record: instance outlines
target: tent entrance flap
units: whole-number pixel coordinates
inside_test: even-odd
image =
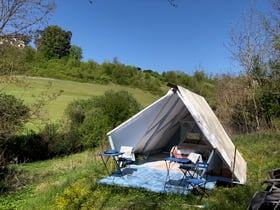
[[[187,114],[187,110],[177,94],[173,94],[160,109],[157,116],[146,131],[136,147],[137,148],[137,152],[145,154],[149,154],[151,152],[159,150],[163,147],[169,142],[172,135],[178,130],[179,124],[178,122]]]
[[[179,110],[179,108],[176,108],[180,111],[174,114],[171,114],[172,111],[175,110],[173,106],[173,109],[170,109],[168,115],[165,115],[157,125],[153,133],[149,138],[143,148],[142,152],[145,153],[149,153],[149,151],[158,150],[164,147],[169,143],[170,139],[173,135],[180,127],[179,120],[177,119],[181,119],[184,114],[184,107],[183,107]]]

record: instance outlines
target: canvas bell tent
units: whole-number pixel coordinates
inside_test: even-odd
[[[172,156],[174,151],[184,156],[193,151],[201,153],[204,161],[208,161],[209,165],[208,174],[215,176],[219,176],[241,184],[246,183],[246,172],[247,166],[245,161],[227,134],[216,116],[204,98],[180,86],[173,85],[171,89],[162,97],[111,131],[107,133],[109,139],[110,145],[112,149],[119,150],[121,146],[133,146],[136,155],[144,155],[146,156],[158,153],[169,155],[170,150]]]

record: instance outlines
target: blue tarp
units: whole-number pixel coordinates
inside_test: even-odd
[[[167,193],[186,194],[192,189],[187,186],[181,181],[183,177],[183,173],[179,171],[170,171],[168,178],[167,175],[167,170],[154,168],[148,166],[144,164],[142,165],[132,165],[128,168],[122,169],[123,177],[118,174],[113,174],[109,176],[98,181],[101,184],[116,185],[135,188],[143,188],[150,191],[161,193]],[[213,189],[216,182],[214,181],[209,181],[206,185],[206,189]]]

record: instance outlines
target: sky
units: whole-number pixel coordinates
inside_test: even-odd
[[[230,31],[234,28],[240,27],[242,20],[242,15],[247,13],[252,4],[256,11],[263,11],[270,8],[270,0],[175,0],[177,7],[172,7],[167,0],[94,0],[91,5],[88,0],[56,0],[56,8],[53,15],[50,18],[49,25],[56,25],[62,28],[63,30],[72,32],[71,44],[81,47],[83,52],[83,61],[92,60],[100,64],[106,61],[111,62],[116,58],[122,64],[139,67],[143,70],[152,70],[160,73],[172,70],[186,73],[192,75],[195,71],[200,70],[208,74],[213,75],[227,73],[236,73],[241,70],[236,63],[231,59],[231,55],[227,47],[230,43]]]

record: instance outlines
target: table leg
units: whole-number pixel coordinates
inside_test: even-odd
[[[164,186],[164,191],[165,189],[167,184],[171,184],[169,183],[170,181],[170,166],[171,168],[170,164],[171,166],[171,161],[169,161],[165,160],[166,167],[167,171],[167,173]]]
[[[105,158],[107,159],[105,161],[102,155],[100,155],[100,156],[105,167],[108,174],[109,176],[110,174],[110,173],[107,166],[107,163],[109,159],[109,157]]]

